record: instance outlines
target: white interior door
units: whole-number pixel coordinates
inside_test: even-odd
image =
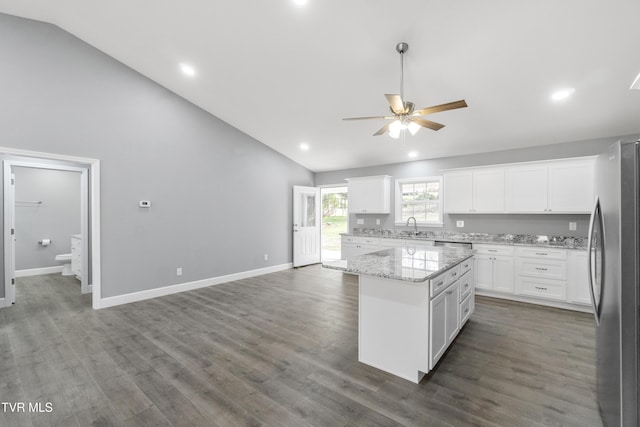
[[[321,248],[320,231],[321,233],[320,189],[315,187],[294,186],[293,193],[293,266],[297,267],[312,264],[319,263],[321,258]]]

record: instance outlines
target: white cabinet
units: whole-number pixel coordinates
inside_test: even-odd
[[[380,238],[380,249],[385,249],[389,248],[402,247],[412,249],[418,249],[435,246],[433,241],[417,239],[402,239],[384,238]]]
[[[509,246],[495,245],[486,245],[474,245],[473,248],[477,251],[475,257],[475,269],[474,271],[476,288],[508,293],[513,293],[514,285],[514,270],[513,247]]]
[[[581,250],[567,250],[567,302],[587,305],[591,306],[591,299],[588,280],[588,267],[587,260],[588,252]]]
[[[592,206],[594,191],[594,184],[593,159],[567,160],[522,166],[518,165],[506,169],[505,203],[506,211],[516,213],[589,213]]]
[[[590,213],[594,195],[594,158],[580,158],[520,163],[498,166],[468,168],[444,171],[444,211],[451,214],[486,213]]]
[[[549,212],[584,213],[589,213],[593,207],[594,195],[594,163],[592,160],[565,162],[549,165],[549,185],[548,206]]]
[[[506,169],[505,203],[506,211],[515,213],[528,212],[547,212],[548,176],[548,167],[544,165],[531,165],[529,166],[514,166]]]
[[[388,214],[391,212],[390,193],[390,186],[391,176],[377,176],[353,178],[347,179],[348,185],[348,205],[349,213],[362,214]]]
[[[531,297],[565,301],[566,299],[566,274],[567,270],[566,255],[566,250],[562,249],[542,248],[522,248],[520,247],[516,249],[516,263],[517,267],[516,284],[516,294]]]
[[[504,168],[482,168],[478,169],[447,172],[444,175],[444,210],[448,213],[499,213],[504,212],[504,187],[505,183]]]
[[[82,241],[80,235],[71,235],[71,271],[77,278],[81,280],[82,274]]]
[[[342,236],[341,243],[341,259],[348,259],[348,258],[376,251],[380,249],[379,242],[379,238],[354,236]]]
[[[430,301],[430,339],[429,368],[433,369],[459,331],[459,312],[460,308],[459,299],[459,281],[456,281]]]

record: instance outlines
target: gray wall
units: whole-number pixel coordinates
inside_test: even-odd
[[[313,173],[55,26],[0,14],[0,58],[8,58],[0,68],[0,145],[30,150],[101,159],[102,295],[107,297],[292,262],[291,224],[292,185],[313,185]],[[138,200],[152,200],[151,209],[138,208]],[[183,267],[183,276],[176,277],[176,267]],[[269,254],[269,262],[262,260],[265,253]]]
[[[14,167],[16,182],[15,190],[16,202],[15,214],[16,244],[16,270],[21,270],[56,266],[61,265],[55,261],[55,256],[59,254],[70,253],[70,235],[80,233],[80,173],[76,172],[20,167]],[[46,247],[37,243],[44,238],[52,239],[52,244]],[[41,201],[42,204],[28,203],[32,201]]]
[[[364,176],[389,175],[395,178],[404,178],[439,175],[446,169],[499,164],[597,155],[604,151],[608,145],[620,139],[636,139],[638,135],[622,136],[564,143],[537,147],[418,161],[320,173],[315,174],[315,185],[345,184],[344,178]],[[440,231],[453,231],[487,233],[537,234],[568,236],[587,236],[589,215],[450,215],[444,214],[444,228],[420,228],[425,230]],[[349,215],[350,228],[358,227],[390,229],[403,229],[394,225],[394,212],[389,215]],[[569,221],[578,222],[576,231],[569,231]],[[464,220],[464,228],[456,228],[456,220]],[[364,218],[364,225],[356,225],[356,218]],[[395,189],[392,182],[391,195],[393,200]],[[381,225],[376,225],[375,220],[380,219]]]

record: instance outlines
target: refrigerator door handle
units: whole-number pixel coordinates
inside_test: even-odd
[[[600,323],[600,322],[594,287],[594,274],[592,260],[593,243],[594,235],[594,230],[596,218],[600,211],[599,199],[597,196],[592,213],[590,218],[588,239],[587,252],[588,279],[591,301],[594,315],[597,327]]]

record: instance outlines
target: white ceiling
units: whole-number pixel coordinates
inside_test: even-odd
[[[0,12],[52,22],[315,172],[406,161],[412,149],[422,159],[492,151],[640,132],[640,91],[628,90],[640,69],[640,4],[637,0],[439,1],[413,0],[310,0],[302,7],[290,0],[264,1],[168,0],[0,0]],[[439,131],[422,130],[402,147],[388,136],[371,136],[384,121],[342,122],[343,117],[387,114],[388,106],[383,94],[400,92],[400,59],[394,45],[403,40],[411,46],[405,57],[405,97],[419,108],[465,98],[470,108],[437,113],[428,117],[447,126]],[[575,95],[563,102],[551,102],[550,92],[565,86],[575,87]],[[195,78],[186,78],[177,66],[181,62],[191,63],[197,70]],[[310,150],[302,152],[299,143],[308,142]]]

